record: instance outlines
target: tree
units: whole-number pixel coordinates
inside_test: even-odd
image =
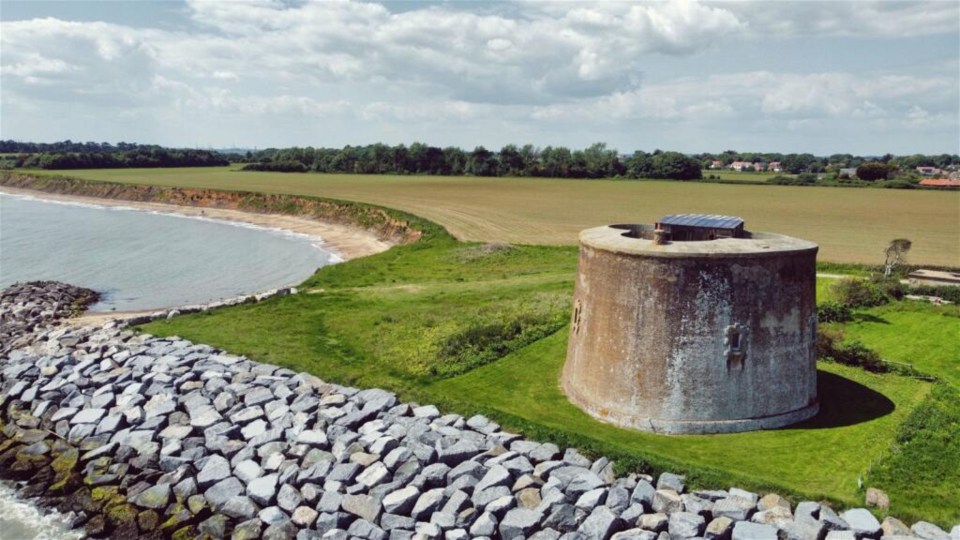
[[[885,251],[885,267],[884,274],[885,278],[889,278],[894,268],[905,263],[907,253],[912,248],[912,243],[909,239],[899,238],[891,241]]]
[[[867,181],[886,180],[896,172],[897,167],[886,163],[872,162],[870,163],[866,163],[857,167],[856,172],[858,178]]]

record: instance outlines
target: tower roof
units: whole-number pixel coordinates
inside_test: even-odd
[[[661,224],[719,229],[736,229],[744,224],[744,220],[741,217],[717,215],[697,214],[672,214],[663,217],[657,222]]]

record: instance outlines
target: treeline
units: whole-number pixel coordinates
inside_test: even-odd
[[[261,171],[384,174],[466,175],[490,177],[607,178],[613,177],[674,179],[685,180],[702,178],[700,164],[697,160],[677,152],[656,151],[652,153],[638,151],[628,156],[622,156],[602,142],[581,150],[549,146],[541,149],[530,145],[508,145],[495,152],[480,146],[469,152],[455,147],[442,148],[414,142],[411,146],[378,144],[337,148],[303,148],[269,149],[237,157],[235,160],[249,162],[244,169]]]
[[[11,140],[0,140],[0,153],[10,154],[15,153],[33,154],[38,153],[107,153],[131,151],[143,148],[147,149],[159,147],[155,145],[142,145],[134,143],[119,142],[115,145],[108,142],[75,142],[68,140],[51,143],[20,142]]]
[[[725,167],[735,162],[759,163],[764,164],[779,163],[783,172],[794,174],[828,172],[841,169],[856,168],[869,163],[876,163],[902,169],[914,169],[918,167],[930,167],[945,168],[953,166],[960,166],[960,155],[952,154],[925,155],[919,154],[897,156],[889,153],[881,156],[860,156],[839,153],[828,156],[817,156],[807,153],[775,153],[741,152],[729,150],[720,153],[705,153],[692,155],[706,170],[716,161]]]
[[[136,150],[105,152],[46,152],[31,154],[20,154],[4,160],[7,167],[49,169],[53,170],[68,169],[133,168],[192,167],[224,166],[231,164],[226,157],[214,151],[186,149],[179,150],[139,146]]]

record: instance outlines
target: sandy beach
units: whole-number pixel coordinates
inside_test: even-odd
[[[390,248],[394,244],[379,239],[372,233],[360,228],[322,222],[307,218],[286,215],[253,213],[229,209],[205,208],[167,204],[77,196],[69,196],[8,187],[0,187],[0,193],[29,196],[39,199],[90,204],[108,207],[124,207],[156,212],[200,217],[228,221],[240,222],[265,227],[286,230],[320,238],[324,247],[344,260],[349,260],[382,252]]]
[[[56,194],[4,186],[0,188],[0,193],[27,196],[42,200],[82,203],[106,207],[122,207],[167,214],[173,214],[249,224],[268,228],[285,230],[318,238],[324,249],[335,254],[344,261],[379,253],[388,249],[395,244],[380,239],[374,234],[361,228],[323,222],[308,218],[287,215],[254,213],[231,209],[203,208],[168,204]],[[139,311],[88,312],[70,320],[70,324],[82,326],[105,323],[110,320],[123,319],[157,311],[151,309]],[[254,294],[262,291],[249,291]]]

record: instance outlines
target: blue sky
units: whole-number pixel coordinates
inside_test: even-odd
[[[101,1],[22,2],[3,0],[0,6],[0,138],[45,141],[68,139],[212,147],[337,146],[378,142],[497,147],[510,143],[582,147],[601,140],[622,151],[666,149],[694,152],[727,150],[865,154],[958,153],[960,144],[960,3],[956,2],[616,2],[449,2]]]

